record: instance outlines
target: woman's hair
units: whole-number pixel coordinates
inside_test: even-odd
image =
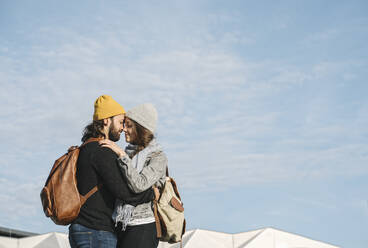
[[[147,147],[154,137],[153,133],[149,130],[144,127],[135,121],[129,118],[133,125],[133,131],[134,139],[131,143],[138,146],[137,151],[132,154],[132,157],[136,154],[142,150],[146,147]]]
[[[104,133],[102,132],[104,125],[104,124],[103,120],[95,120],[84,128],[83,133],[81,140],[83,142],[87,141],[90,138],[96,138],[101,137],[105,138],[106,137]]]

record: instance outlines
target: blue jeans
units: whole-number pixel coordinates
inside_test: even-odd
[[[91,229],[79,224],[71,224],[69,227],[69,241],[71,248],[115,248],[117,243],[117,239],[114,233],[106,231]]]

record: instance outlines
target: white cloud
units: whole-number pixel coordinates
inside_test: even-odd
[[[41,27],[30,44],[27,53],[16,51],[5,45],[0,48],[4,53],[0,58],[1,99],[7,104],[0,113],[4,142],[0,145],[1,187],[11,189],[0,194],[1,202],[7,202],[0,209],[2,219],[6,219],[7,223],[20,222],[28,216],[42,217],[39,192],[54,160],[64,152],[68,146],[79,143],[82,129],[91,118],[94,100],[101,94],[110,94],[127,108],[143,102],[152,101],[159,110],[159,121],[158,136],[168,154],[171,173],[185,190],[216,190],[275,182],[291,182],[305,179],[320,180],[331,177],[346,177],[367,173],[368,149],[365,139],[367,132],[367,101],[358,95],[352,103],[338,97],[354,87],[365,89],[361,82],[352,87],[349,83],[362,78],[360,70],[366,66],[365,61],[336,61],[314,62],[309,65],[291,64],[282,60],[252,60],[229,49],[236,45],[257,45],[256,36],[234,30],[214,32],[207,27],[225,21],[230,24],[238,19],[230,16],[198,17],[191,19],[181,15],[177,23],[170,23],[170,17],[150,22],[150,16],[143,18],[148,10],[141,16],[124,23],[125,12],[113,14],[111,20],[118,16],[117,21],[95,27],[97,32],[82,32],[74,27]],[[349,119],[339,115],[349,113]],[[340,77],[345,85],[338,85]],[[286,26],[275,23],[281,29]],[[316,40],[329,38],[321,36]]]
[[[21,183],[13,179],[9,180],[5,178],[1,179],[2,188],[7,189],[1,192],[0,197],[2,203],[0,207],[0,212],[2,213],[3,217],[7,216],[6,219],[11,222],[19,222],[26,217],[35,216],[40,204],[39,196],[40,188],[36,180],[29,182],[31,180],[24,181]]]
[[[280,122],[285,116],[290,115],[290,108],[280,109],[277,102],[268,110],[266,103],[278,100],[274,97],[291,91],[301,95],[304,85],[319,85],[311,81],[323,76],[324,80],[335,73],[337,69],[345,68],[343,63],[326,63],[318,64],[310,71],[304,68],[279,63],[278,61],[248,62],[230,53],[208,49],[204,46],[199,49],[169,49],[164,52],[150,51],[136,58],[118,60],[118,56],[122,56],[134,49],[116,34],[107,32],[106,40],[78,35],[72,39],[59,47],[35,47],[31,57],[24,60],[13,58],[5,58],[2,62],[8,68],[31,65],[34,70],[27,77],[12,70],[1,72],[14,84],[7,84],[1,96],[11,104],[6,113],[10,121],[4,124],[12,148],[19,147],[22,151],[32,150],[35,142],[49,152],[46,147],[55,142],[60,146],[79,140],[81,130],[92,114],[92,101],[103,92],[112,95],[128,107],[144,101],[152,101],[158,106],[160,113],[159,135],[168,148],[181,141],[177,137],[186,139],[185,153],[171,152],[174,160],[187,179],[186,185],[201,185],[200,178],[205,177],[207,182],[205,188],[211,185],[225,185],[229,186],[252,182],[257,183],[278,180],[286,180],[307,175],[331,174],[334,169],[330,166],[313,169],[298,170],[298,165],[307,163],[308,159],[319,156],[317,164],[325,163],[332,164],[336,162],[332,157],[330,162],[325,156],[335,153],[330,150],[318,151],[296,151],[289,146],[290,139],[301,147],[315,144],[317,137],[334,137],[347,129],[346,122],[339,125],[324,125],[319,119],[331,103],[327,102],[319,102],[318,94],[312,99],[312,103],[298,103],[307,108],[308,112],[302,126],[292,128],[303,131],[304,135],[288,134]],[[117,51],[115,56],[109,54],[106,47],[114,47]],[[281,151],[275,152],[269,151],[277,144],[282,144]],[[275,137],[279,132],[278,141],[267,141],[267,137]],[[15,137],[10,135],[21,131],[22,135]],[[234,169],[238,171],[235,180],[233,174]],[[346,155],[341,161],[350,161]],[[358,164],[363,163],[366,158],[362,157]],[[220,155],[220,158],[212,158],[214,154]],[[209,167],[200,168],[202,163]],[[262,151],[262,145],[269,148]],[[75,34],[67,32],[67,36]]]
[[[341,34],[341,31],[336,28],[332,28],[322,32],[318,32],[308,35],[305,42],[308,43],[321,42],[325,42],[331,40],[335,38],[340,34]]]

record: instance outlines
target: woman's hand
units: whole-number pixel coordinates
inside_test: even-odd
[[[125,153],[123,149],[119,147],[116,143],[108,139],[104,139],[104,140],[99,141],[100,146],[105,147],[107,147],[114,151],[118,156],[119,157],[121,157],[125,155]]]

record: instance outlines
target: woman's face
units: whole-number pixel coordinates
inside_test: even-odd
[[[134,142],[136,138],[136,129],[134,124],[129,118],[125,117],[124,123],[124,127],[123,130],[125,134],[125,139],[127,143],[134,143]]]

